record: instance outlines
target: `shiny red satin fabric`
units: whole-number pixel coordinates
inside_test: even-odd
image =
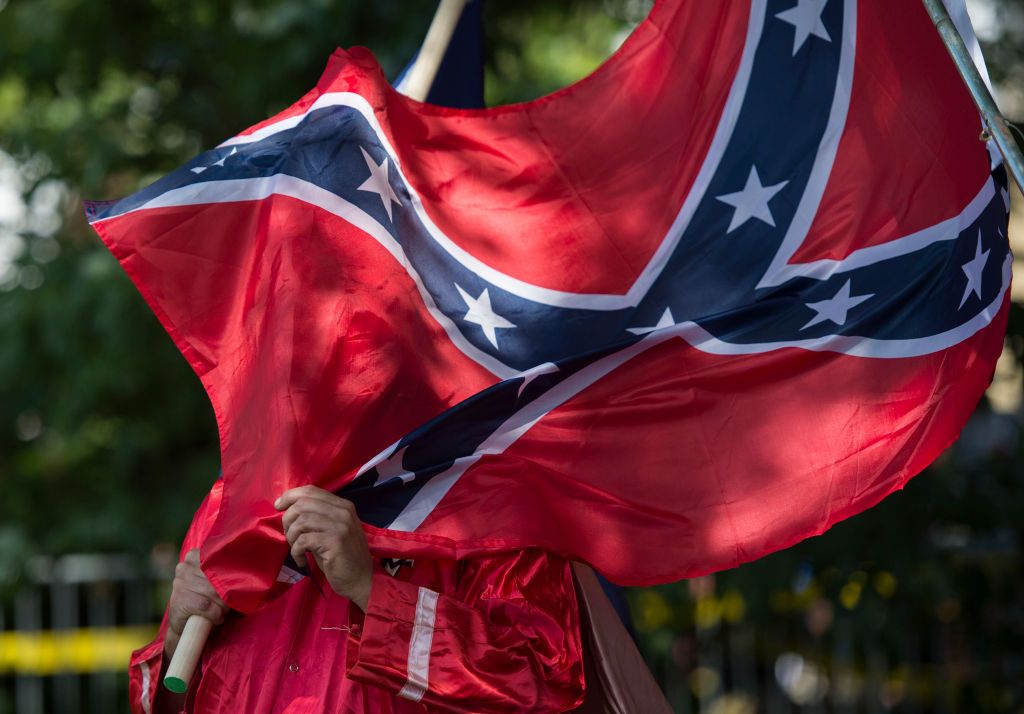
[[[351,479],[359,467],[404,434],[496,381],[496,376],[461,352],[424,308],[414,283],[401,264],[357,228],[306,202],[278,194],[268,201],[150,209],[92,225],[130,276],[202,381],[216,412],[225,485],[223,509],[204,546],[203,565],[212,582],[234,608],[250,612],[264,601],[286,551],[273,501],[285,489],[311,482],[333,491]],[[336,50],[316,87],[290,108],[241,134],[303,112],[325,93],[351,91],[365,97],[402,158],[411,182],[430,200],[431,218],[504,270],[541,283],[567,279],[569,289],[614,291],[629,283],[656,248],[700,168],[740,58],[749,9],[745,2],[715,4],[662,2],[600,73],[542,100],[512,107],[460,112],[415,103],[391,88],[374,58],[366,49]],[[386,533],[382,547],[412,547],[423,557],[457,558],[529,545],[497,520],[470,542],[458,543],[445,533]],[[614,183],[604,177],[635,154],[652,157],[646,168],[673,180],[651,181],[647,172],[630,172]],[[581,143],[585,127],[602,132]],[[477,524],[489,524],[485,509],[478,510]],[[561,158],[556,168],[550,152],[556,145]],[[538,252],[544,261],[523,260]],[[712,32],[693,32],[698,23]]]
[[[955,439],[989,380],[1001,348],[1009,295],[986,326],[948,349],[910,358],[879,359],[793,348],[744,355],[710,354],[678,339],[658,346],[550,412],[502,454],[481,457],[413,532],[369,529],[374,548],[420,559],[455,560],[530,547],[585,561],[621,584],[658,583],[734,566],[814,535],[899,489]],[[287,488],[310,482],[334,491],[353,480],[361,466],[411,431],[500,378],[459,349],[428,309],[405,265],[360,228],[294,195],[275,194],[264,200],[153,207],[93,223],[202,380],[217,414],[225,484],[222,507],[203,548],[203,568],[233,608],[250,612],[264,603],[287,551],[272,501]],[[620,51],[587,80],[538,101],[488,110],[460,111],[416,104],[393,91],[368,51],[336,51],[318,85],[295,105],[242,135],[303,113],[327,92],[354,92],[367,101],[431,220],[462,249],[516,279],[569,291],[623,293],[651,258],[698,175],[739,66],[751,3],[661,2]],[[862,2],[856,8],[860,52],[836,163],[798,257],[805,261],[835,259],[957,215],[990,174],[977,113],[920,4]],[[897,187],[911,186],[916,200],[897,200]]]
[[[582,700],[584,683],[578,607],[569,564],[563,559],[532,550],[462,561],[420,560],[393,563],[377,552],[371,598],[365,614],[345,599],[305,578],[292,585],[278,585],[279,595],[252,614],[233,613],[211,635],[186,699],[186,711],[213,714],[247,712],[318,714],[322,712],[396,714],[431,711],[552,712],[574,710]],[[141,714],[155,710],[155,696],[168,694],[159,688],[165,622],[156,640],[133,654],[130,667],[131,712]],[[415,650],[423,589],[436,594],[426,659],[420,661],[426,685],[417,702],[409,699],[410,658]],[[194,519],[181,552],[201,544],[214,520],[221,492],[220,481]]]

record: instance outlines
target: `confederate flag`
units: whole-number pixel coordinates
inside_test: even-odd
[[[620,584],[663,582],[737,565],[820,532],[900,488],[954,440],[988,382],[1001,346],[1010,283],[1005,173],[979,136],[981,121],[922,5],[915,0],[736,0],[716,3],[663,0],[609,60],[581,82],[532,102],[486,109],[453,109],[417,103],[394,91],[367,50],[336,51],[316,87],[284,112],[235,136],[132,197],[87,207],[91,220],[201,379],[217,412],[225,491],[212,538],[203,545],[203,569],[233,608],[252,610],[280,574],[287,550],[272,499],[289,487],[312,482],[354,500],[377,548],[450,558],[535,545],[589,563]]]

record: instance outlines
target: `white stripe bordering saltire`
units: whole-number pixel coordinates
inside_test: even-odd
[[[173,189],[122,215],[152,209],[181,206],[263,200],[273,195],[287,196],[315,206],[348,222],[378,242],[403,268],[413,281],[427,310],[459,350],[498,377],[504,379],[516,375],[517,371],[475,346],[465,338],[454,323],[437,306],[419,274],[406,255],[401,244],[374,218],[343,198],[313,183],[285,174],[275,174],[267,177],[204,182]]]
[[[427,588],[419,587],[418,597],[408,655],[407,672],[407,679],[397,696],[416,702],[420,702],[429,687],[429,668],[431,647],[435,624],[438,593]]]
[[[804,277],[821,280],[827,280],[836,274],[852,271],[895,258],[917,252],[937,243],[957,240],[960,234],[979,218],[996,194],[996,186],[990,175],[978,192],[959,214],[916,232],[885,242],[858,249],[841,259],[822,259],[806,263],[783,264],[772,274],[766,274],[758,288],[775,285],[797,277]]]
[[[268,177],[208,182],[176,189],[154,199],[133,211],[175,206],[262,199],[274,194],[287,196],[306,202],[347,221],[379,242],[408,273],[413,280],[428,311],[463,353],[502,379],[522,376],[519,372],[478,348],[464,338],[455,325],[438,307],[402,247],[385,228],[356,206],[316,185],[284,174],[278,174]],[[716,354],[751,354],[792,347],[821,351],[831,351],[865,357],[894,358],[919,356],[951,347],[955,338],[965,339],[986,325],[994,312],[990,309],[961,326],[940,334],[916,339],[883,339],[849,336],[838,336],[754,344],[732,343],[702,338],[691,344],[697,349]],[[936,243],[954,240],[981,215],[997,191],[992,178],[988,177],[978,193],[958,215],[915,233],[881,244],[857,250],[841,260],[822,260],[793,267],[797,275],[824,280],[833,275],[869,266],[875,263],[916,252]],[[1004,291],[1010,279],[1004,274]],[[1001,305],[1001,293],[993,304]]]
[[[414,210],[432,237],[464,267],[512,294],[543,304],[611,311],[638,304],[662,269],[689,223],[730,140],[747,87],[752,63],[763,29],[765,8],[763,0],[757,0],[752,4],[745,49],[711,146],[683,206],[654,256],[626,295],[567,293],[529,284],[493,269],[459,247],[430,220],[418,195],[403,175],[399,160],[368,102],[360,95],[348,92],[327,93],[318,98],[306,112],[271,124],[253,133],[232,138],[220,146],[249,144],[297,126],[310,112],[329,106],[346,106],[359,112],[372,128],[396,166],[412,200]],[[826,259],[800,264],[787,263],[806,236],[827,184],[848,112],[855,56],[856,0],[846,0],[839,74],[827,129],[815,159],[811,179],[782,245],[758,287],[774,286],[799,276],[824,281],[834,275],[921,250],[934,243],[956,239],[958,233],[981,214],[996,189],[988,176],[974,197],[958,214],[915,233],[854,251],[843,259]],[[429,310],[463,352],[497,376],[508,379],[515,371],[465,340],[448,319],[438,312],[399,244],[370,217],[351,204],[313,184],[283,174],[268,177],[207,182],[176,188],[130,211],[99,220],[104,221],[139,211],[165,207],[263,199],[275,194],[287,195],[315,204],[357,225],[384,245],[413,277]]]
[[[838,74],[828,123],[813,164],[809,180],[781,245],[757,287],[762,288],[778,285],[799,274],[801,266],[788,266],[789,260],[804,242],[816,215],[830,177],[840,142],[845,129],[852,90],[856,48],[857,5],[856,0],[845,0]]]
[[[706,353],[727,356],[767,353],[784,347],[823,352],[837,352],[854,356],[893,359],[931,354],[956,345],[988,326],[1000,310],[1010,284],[1013,258],[1008,254],[1002,268],[1002,286],[997,296],[978,314],[960,326],[939,334],[922,338],[899,340],[881,340],[849,335],[831,335],[788,342],[753,344],[737,344],[725,342],[712,335],[696,323],[688,321],[653,331],[637,342],[602,358],[569,377],[510,417],[470,455],[457,459],[447,470],[428,480],[387,528],[391,530],[411,532],[418,528],[467,470],[484,456],[501,454],[526,433],[547,414],[640,354],[669,339],[680,338],[696,349]]]
[[[361,95],[349,92],[333,92],[322,95],[302,114],[286,118],[248,134],[234,137],[222,143],[220,147],[252,143],[295,127],[311,112],[330,106],[346,106],[359,112],[371,127],[396,167],[399,177],[409,192],[413,209],[432,238],[460,264],[483,279],[514,295],[541,304],[559,307],[601,310],[614,310],[637,306],[665,266],[702,199],[728,147],[745,98],[755,56],[764,28],[767,0],[752,0],[745,43],[740,62],[710,146],[692,186],[677,215],[658,248],[626,295],[568,292],[546,288],[517,279],[486,264],[451,240],[429,217],[418,194],[405,176],[397,154],[382,128],[370,104]],[[148,204],[142,208],[154,207]]]

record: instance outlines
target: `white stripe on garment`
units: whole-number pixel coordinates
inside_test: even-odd
[[[407,679],[397,696],[416,702],[420,702],[429,687],[429,673],[430,655],[435,623],[438,593],[420,586],[409,648],[407,668]]]
[[[150,700],[149,702],[151,685],[151,675],[149,666],[147,662],[143,662],[139,665],[142,676],[141,693],[140,700],[142,711],[146,714],[150,714],[151,710]]]

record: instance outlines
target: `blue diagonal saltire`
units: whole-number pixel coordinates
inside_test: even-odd
[[[794,0],[752,0],[747,40],[726,111],[699,178],[654,259],[626,295],[590,295],[554,291],[518,281],[464,253],[435,227],[402,174],[401,166],[364,99],[352,94],[325,95],[305,115],[229,141],[128,199],[96,209],[98,220],[146,207],[264,198],[276,192],[308,201],[353,223],[402,260],[428,308],[458,348],[503,380],[429,421],[371,460],[341,493],[355,502],[367,523],[398,530],[414,531],[458,479],[482,454],[499,453],[543,416],[636,355],[667,339],[680,339],[713,354],[751,354],[791,347],[886,359],[930,354],[954,346],[991,322],[1009,286],[1010,255],[1004,231],[1008,198],[1005,171],[998,165],[961,213],[914,235],[856,251],[844,259],[799,265],[789,262],[813,212],[845,119],[856,38],[856,0],[828,0],[821,9],[822,32],[799,38],[786,18]],[[386,175],[391,191],[360,189],[373,174]]]

